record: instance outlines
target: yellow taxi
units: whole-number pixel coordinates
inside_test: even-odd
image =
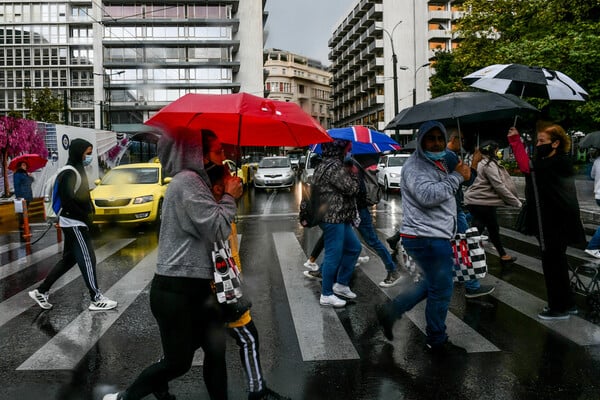
[[[101,179],[95,181],[96,187],[90,193],[91,198],[95,211],[93,220],[94,224],[117,223],[129,224],[150,223],[160,223],[162,212],[162,203],[171,178],[164,176],[162,166],[158,161],[148,163],[138,163],[118,166],[112,169]]]

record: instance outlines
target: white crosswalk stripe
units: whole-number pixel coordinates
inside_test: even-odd
[[[318,284],[303,277],[299,268],[308,257],[293,232],[273,232],[272,237],[287,296],[291,315],[301,355],[303,361],[351,360],[361,358],[348,333],[343,326],[336,310],[320,306],[318,300],[320,289]],[[106,293],[107,297],[120,301],[118,308],[112,311],[94,313],[87,310],[78,315],[67,325],[19,366],[18,370],[72,370],[121,316],[148,285],[155,271],[157,250],[156,249],[118,280]],[[491,296],[516,311],[525,315],[551,331],[580,346],[600,345],[600,327],[577,316],[565,321],[539,321],[536,313],[545,305],[545,301],[497,277],[489,275],[481,282],[495,285],[496,289]],[[453,343],[467,349],[469,353],[496,352],[503,351],[450,311],[447,320],[447,328]],[[34,306],[26,293],[37,285],[35,284],[0,303],[0,327]],[[59,249],[53,245],[10,264],[12,271],[8,276],[55,254]],[[385,277],[385,269],[376,254],[370,251],[371,260],[361,270],[375,286]],[[98,264],[131,242],[135,239],[121,239],[111,241],[96,251]],[[425,332],[424,301],[405,315],[421,331]],[[519,264],[541,274],[540,260],[518,253]],[[53,286],[56,292],[81,275],[77,269],[72,269]],[[399,285],[391,288],[379,288],[388,298],[392,298],[401,290]],[[202,366],[203,352],[199,349],[194,359],[193,366]],[[379,229],[380,234],[387,236],[393,234],[393,229]],[[569,249],[573,256],[581,256],[581,251]],[[241,244],[242,235],[237,236]]]

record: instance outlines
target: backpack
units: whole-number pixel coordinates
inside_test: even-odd
[[[369,206],[377,205],[380,201],[382,196],[382,192],[381,188],[378,183],[374,172],[370,170],[366,170],[361,167],[361,171],[366,191],[366,201]]]
[[[327,208],[327,204],[321,202],[321,192],[319,187],[316,183],[317,180],[313,174],[312,183],[310,187],[303,187],[303,195],[300,203],[299,218],[300,224],[304,227],[313,227],[319,224],[325,214]],[[322,177],[325,172],[329,167],[325,167],[321,173],[319,178]]]
[[[57,177],[63,172],[67,170],[71,170],[75,172],[76,176],[76,183],[74,189],[74,193],[78,190],[81,184],[81,177],[78,171],[72,165],[65,165],[53,174],[44,184],[43,191],[46,215],[46,220],[57,218],[62,210],[62,202],[59,195]]]

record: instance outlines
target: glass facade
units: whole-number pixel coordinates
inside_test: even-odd
[[[27,114],[23,104],[24,88],[50,88],[56,96],[62,97],[66,93],[70,115],[67,119],[72,125],[109,129],[114,124],[140,124],[165,105],[188,93],[211,93],[220,94],[238,92],[241,85],[237,78],[241,62],[238,56],[240,42],[237,38],[239,27],[239,1],[192,1],[164,2],[136,1],[129,4],[113,1],[77,1],[20,2],[0,0],[0,115],[12,110]]]

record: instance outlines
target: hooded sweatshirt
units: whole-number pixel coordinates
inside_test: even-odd
[[[77,179],[75,172],[69,169],[60,173],[57,178],[59,195],[62,203],[62,208],[61,217],[64,217],[82,222],[89,226],[91,225],[90,216],[94,210],[90,199],[88,178],[83,163],[83,156],[86,151],[93,144],[83,139],[74,139],[70,144],[67,165],[73,166],[79,173],[81,180],[78,190],[74,192]]]
[[[165,195],[158,249],[157,274],[166,276],[205,279],[213,279],[213,270],[212,252],[215,240],[226,240],[231,232],[231,224],[236,213],[236,201],[231,195],[225,194],[220,201],[216,202],[210,189],[210,181],[204,169],[201,135],[189,136],[175,140],[164,134],[158,142],[158,154],[166,175],[172,177]]]
[[[436,121],[429,121],[421,125],[418,132],[416,150],[408,159],[402,169],[401,176],[401,184],[403,216],[402,224],[400,230],[401,234],[408,236],[450,239],[456,234],[456,223],[457,209],[455,195],[464,178],[457,172],[449,171],[442,159],[439,166],[426,156],[422,144],[422,140],[426,133],[437,127],[446,136],[445,126]]]

